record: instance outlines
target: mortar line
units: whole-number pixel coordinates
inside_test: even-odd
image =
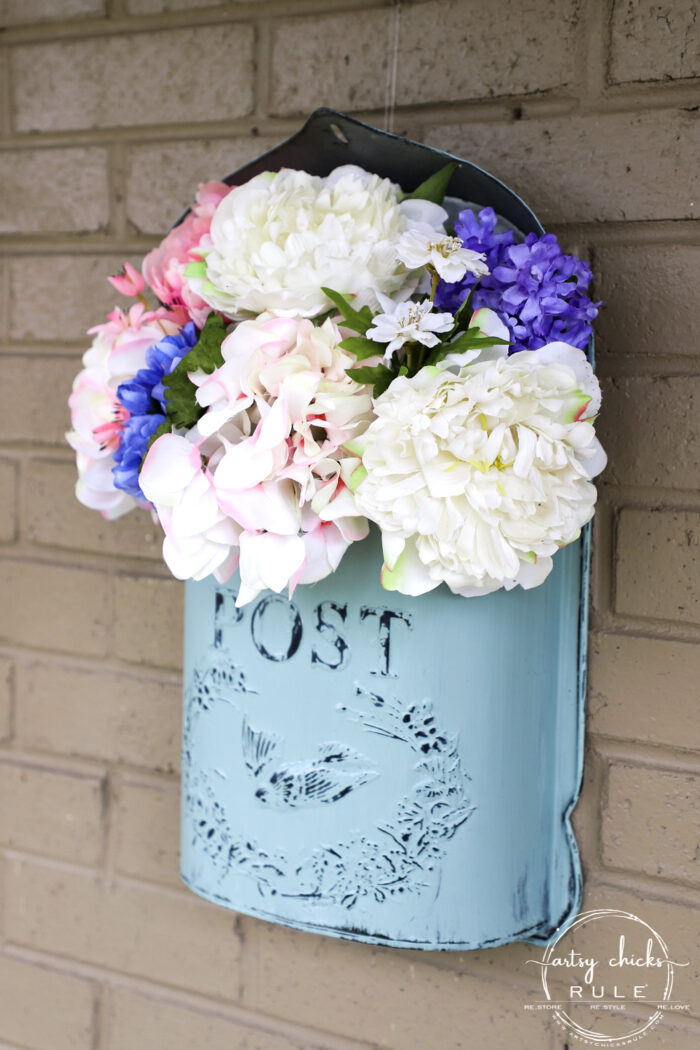
[[[105,758],[60,752],[43,751],[39,748],[29,749],[6,742],[0,745],[0,763],[17,767],[55,773],[86,780],[102,780],[110,772],[120,775],[127,783],[150,790],[169,791],[177,791],[180,783],[179,771],[174,770],[170,771],[160,770],[156,767],[142,766],[112,758]]]
[[[12,89],[10,65],[10,49],[3,43],[0,48],[0,134],[3,139],[9,139],[13,133],[12,110]]]
[[[665,109],[673,112],[683,109],[694,111],[697,105],[697,84],[692,80],[678,82],[664,82],[635,85],[633,90],[624,85],[611,88],[593,104],[584,98],[578,99],[562,88],[536,92],[460,99],[438,104],[434,102],[412,103],[397,107],[397,120],[425,122],[431,129],[452,124],[493,122],[495,116],[500,118],[500,123],[512,123],[514,107],[521,109],[525,121],[566,115],[575,111],[578,116],[638,114],[643,103],[645,112]],[[98,129],[76,128],[16,133],[0,143],[0,149],[37,148],[75,148],[88,145],[104,145],[117,140],[148,142],[247,135],[255,128],[260,135],[278,135],[283,139],[295,131],[309,114],[302,110],[286,114],[252,114],[205,122],[188,122],[173,124],[110,125]],[[352,109],[354,116],[371,123],[382,123],[383,109],[378,106]]]
[[[634,617],[626,614],[614,613],[608,618],[600,617],[600,623],[595,623],[595,629],[603,633],[626,635],[637,637],[647,637],[656,640],[697,644],[700,640],[700,625],[688,624],[648,617]]]
[[[9,259],[3,258],[0,264],[0,288],[1,300],[4,305],[0,319],[0,332],[2,332],[2,341],[9,341],[10,333],[11,288]],[[3,57],[0,53],[0,63]]]
[[[0,655],[16,661],[21,664],[36,662],[37,652],[44,652],[46,656],[44,663],[50,663],[66,669],[91,674],[110,673],[125,679],[181,688],[182,673],[172,668],[160,668],[147,665],[126,664],[116,661],[111,662],[99,656],[57,651],[35,650],[19,645],[13,645],[0,641]]]
[[[105,1015],[104,1003],[103,1000],[107,993],[105,986],[100,982],[93,988],[92,1019],[91,1050],[99,1050],[102,1045],[102,1041],[103,1019]]]
[[[655,902],[683,908],[700,908],[700,891],[695,887],[685,886],[669,881],[658,880],[639,872],[626,872],[603,868],[589,871],[586,883],[588,892],[609,889],[617,893],[623,891],[641,898],[640,903],[646,904],[648,899]]]
[[[674,489],[649,486],[639,486],[602,482],[598,485],[598,491],[606,497],[615,508],[636,509],[664,512],[697,512],[700,508],[700,492],[694,489]]]
[[[126,158],[124,144],[119,141],[113,141],[107,148],[107,164],[109,195],[109,234],[116,239],[127,240],[129,236],[127,222],[126,187]]]
[[[659,640],[657,636],[641,628],[636,631],[632,629],[624,630],[606,627],[601,629],[595,628],[590,631],[591,637],[632,638],[642,639],[652,641]],[[700,638],[699,638],[680,643],[683,644],[695,645],[700,644]],[[663,641],[667,639],[659,639]]]
[[[638,768],[648,769],[660,772],[669,772],[700,777],[700,749],[690,749],[684,752],[671,745],[646,741],[623,740],[595,733],[597,751],[611,764],[632,765]]]

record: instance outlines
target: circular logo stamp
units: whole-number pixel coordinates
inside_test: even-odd
[[[674,969],[689,964],[672,960],[665,942],[652,926],[632,913],[615,909],[598,909],[579,914],[546,949],[541,960],[527,960],[540,966],[542,983],[546,1000],[544,1004],[526,1004],[527,1009],[549,1009],[560,1025],[588,1045],[621,1046],[635,1043],[658,1024],[666,1012],[686,1012],[690,1005],[673,999]]]

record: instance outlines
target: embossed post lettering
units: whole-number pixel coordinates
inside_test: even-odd
[[[347,616],[347,604],[340,606],[329,599],[320,603],[315,609],[316,623],[316,628],[336,650],[337,656],[333,662],[325,659],[317,652],[316,647],[312,648],[311,659],[311,664],[318,664],[331,670],[337,670],[344,666],[349,658],[349,646],[345,639],[334,625],[326,619],[329,613],[335,613],[344,624]]]
[[[262,599],[257,605],[254,611],[251,622],[251,633],[253,642],[257,650],[264,658],[273,662],[285,662],[293,657],[299,648],[303,633],[303,627],[300,614],[294,603],[280,596],[271,595]],[[274,652],[267,648],[261,639],[263,628],[263,620],[266,610],[275,605],[280,606],[285,609],[290,617],[290,635],[288,647],[279,651]]]
[[[235,606],[237,594],[232,591],[216,590],[214,598],[215,611],[214,616],[214,648],[221,648],[223,641],[223,628],[230,623],[239,623],[243,618],[243,610]]]
[[[412,615],[394,611],[384,607],[373,608],[363,606],[360,610],[360,618],[361,622],[369,617],[377,616],[379,621],[379,644],[383,666],[378,670],[370,670],[370,674],[395,678],[399,676],[390,669],[391,645],[391,626],[393,620],[400,620],[412,631],[413,621]]]

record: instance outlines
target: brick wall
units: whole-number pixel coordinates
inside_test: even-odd
[[[309,111],[324,103],[382,123],[393,5],[370,0],[0,0],[0,366],[4,375],[0,430],[0,828],[2,899],[0,946],[0,1045],[23,1050],[351,1050],[564,1049],[567,1036],[521,1008],[538,986],[524,945],[456,955],[392,951],[294,933],[204,904],[178,884],[179,645],[182,590],[161,565],[157,532],[136,513],[111,526],[74,501],[65,401],[91,326],[114,301],[103,275],[150,248],[187,203],[198,180],[225,174],[296,129]],[[587,906],[624,907],[655,924],[678,957],[692,960],[678,981],[693,1008],[647,1037],[649,1049],[690,1050],[700,1039],[698,915],[700,601],[696,584],[700,531],[698,389],[700,366],[694,323],[700,304],[700,230],[692,220],[698,209],[700,23],[691,0],[403,0],[395,130],[470,157],[517,188],[568,248],[591,258],[607,308],[599,323],[599,369],[607,392],[601,426],[612,463],[603,478],[596,526],[586,784],[575,819],[585,867]]]

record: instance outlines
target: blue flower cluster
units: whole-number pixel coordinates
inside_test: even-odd
[[[149,347],[146,353],[146,367],[137,372],[133,379],[123,383],[117,389],[117,399],[130,415],[123,428],[119,445],[114,454],[115,465],[112,470],[115,487],[140,500],[145,499],[139,484],[139,470],[151,436],[164,421],[167,408],[162,378],[171,372],[196,344],[199,334],[193,322],[189,322],[178,334],[166,337]]]
[[[536,349],[552,341],[563,341],[580,349],[585,349],[592,333],[592,322],[601,303],[593,303],[586,292],[592,276],[589,265],[575,257],[563,254],[555,236],[549,233],[539,237],[533,233],[527,235],[524,242],[515,244],[512,231],[495,233],[497,218],[493,208],[486,208],[476,214],[470,210],[462,210],[455,225],[455,235],[461,239],[465,247],[485,254],[490,273],[482,279],[474,293],[473,309],[486,307],[495,311],[510,329],[512,343],[508,353]],[[439,282],[436,296],[436,307],[454,313],[465,300],[476,283],[476,278],[468,272],[459,283]]]

